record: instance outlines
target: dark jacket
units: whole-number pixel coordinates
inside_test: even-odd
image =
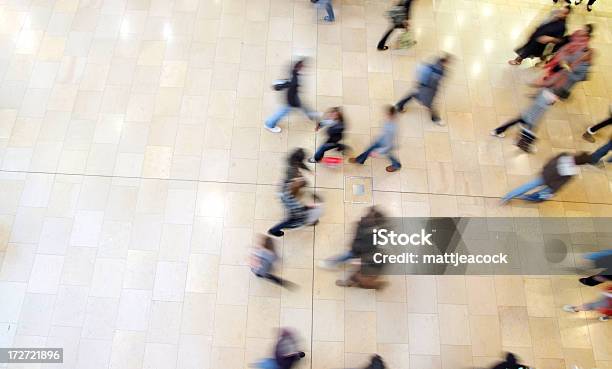
[[[288,89],[287,90],[287,102],[289,106],[298,108],[301,107],[301,102],[298,94],[299,86],[299,74],[298,70],[293,66],[291,73],[291,77]]]
[[[295,344],[295,340],[292,335],[288,334],[283,334],[280,338],[276,345],[274,354],[276,363],[279,369],[290,369],[300,358],[299,354],[293,350]]]
[[[548,36],[556,38],[562,38],[566,31],[566,19],[557,19],[539,26],[533,33],[525,44],[521,47],[515,50],[518,55],[523,58],[536,57],[541,57],[545,49],[546,45],[537,41],[538,38],[542,36]]]
[[[549,161],[543,168],[542,172],[542,176],[546,185],[551,189],[553,193],[556,192],[568,182],[572,179],[573,175],[566,175],[564,176],[559,173],[558,167],[559,161],[563,156],[572,156],[567,153],[561,153]]]
[[[335,123],[327,128],[327,132],[328,138],[326,142],[327,143],[336,143],[340,142],[343,138],[343,133],[345,128],[344,123],[343,121],[336,121]]]

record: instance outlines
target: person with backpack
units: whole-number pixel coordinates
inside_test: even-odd
[[[574,313],[584,311],[597,311],[602,314],[598,319],[601,321],[607,321],[611,319],[612,315],[612,284],[607,284],[601,293],[602,296],[597,300],[581,305],[567,305],[563,306],[563,310],[567,312]]]
[[[302,103],[299,94],[299,86],[300,88],[299,78],[300,72],[305,65],[305,59],[301,59],[294,64],[291,70],[291,75],[290,79],[274,84],[273,88],[278,91],[287,89],[287,103],[282,106],[271,116],[267,119],[264,125],[264,128],[273,133],[281,133],[281,128],[277,126],[278,122],[288,114],[293,109],[300,109],[314,122],[318,121],[319,114],[312,110]]]
[[[354,163],[363,164],[371,154],[376,153],[382,155],[386,155],[392,164],[386,167],[386,172],[395,172],[401,168],[401,164],[392,152],[396,145],[397,127],[396,119],[397,117],[395,106],[390,105],[386,107],[386,120],[383,126],[383,132],[371,146],[358,156],[354,158],[349,159],[349,163]]]
[[[270,273],[273,267],[278,258],[273,239],[271,237],[264,235],[259,235],[256,246],[254,248],[251,254],[250,262],[251,270],[257,277],[267,279],[280,286],[291,288],[294,284]]]
[[[344,153],[347,148],[347,146],[342,143],[345,126],[344,117],[340,107],[335,107],[330,109],[324,118],[318,125],[317,130],[321,127],[326,127],[327,139],[316,151],[313,157],[309,158],[307,162],[316,163],[321,161],[325,153],[330,150],[336,149],[341,152]]]
[[[386,42],[395,29],[402,29],[407,30],[408,24],[410,17],[410,12],[413,0],[400,0],[400,2],[387,12],[389,18],[391,22],[391,26],[385,33],[380,40],[377,45],[377,49],[380,51],[388,50],[388,46],[386,46]]]
[[[395,105],[398,112],[404,112],[404,107],[412,98],[416,98],[420,103],[429,109],[431,116],[431,121],[439,125],[444,125],[440,117],[433,105],[434,100],[440,87],[440,83],[444,76],[448,65],[452,58],[450,54],[445,54],[433,63],[427,64],[420,64],[417,68],[417,85],[415,90],[399,101]]]
[[[511,191],[502,198],[502,203],[504,204],[515,198],[519,198],[527,201],[540,202],[552,198],[557,191],[570,182],[571,179],[579,173],[578,166],[588,164],[592,158],[588,153],[584,152],[578,154],[562,153],[549,160],[545,165],[540,175],[531,181]],[[536,191],[529,193],[528,192],[536,189]]]

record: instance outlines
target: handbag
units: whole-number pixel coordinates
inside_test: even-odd
[[[415,45],[416,43],[412,35],[412,32],[408,29],[402,33],[398,39],[398,48],[401,49],[407,49]]]

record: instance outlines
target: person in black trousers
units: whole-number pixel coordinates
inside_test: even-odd
[[[401,0],[389,13],[389,17],[391,21],[392,25],[385,33],[382,37],[377,46],[377,49],[380,51],[387,50],[386,42],[395,29],[406,29],[408,26],[408,22],[410,18],[410,13],[412,2],[414,0]]]
[[[586,7],[589,12],[593,11],[592,10],[592,7],[596,0],[589,0]],[[580,5],[578,4],[582,3],[582,0],[576,0],[574,4],[576,5]],[[567,2],[569,3],[570,2],[566,0],[566,2]]]
[[[611,116],[607,119],[593,126],[587,128],[585,132],[583,133],[582,137],[587,141],[593,143],[595,142],[595,138],[593,137],[595,133],[596,132],[601,129],[612,124],[612,104],[610,107],[610,114]]]

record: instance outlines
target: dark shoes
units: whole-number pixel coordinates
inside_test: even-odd
[[[272,236],[278,237],[282,237],[284,234],[284,232],[282,231],[275,231],[275,232],[271,230],[268,230],[268,234]]]
[[[356,158],[352,157],[353,158],[349,158],[348,161],[350,163],[355,164],[359,164],[361,163],[357,162]]]
[[[394,172],[400,169],[400,167],[396,167],[392,165],[390,165],[386,167],[386,171],[389,172]]]

